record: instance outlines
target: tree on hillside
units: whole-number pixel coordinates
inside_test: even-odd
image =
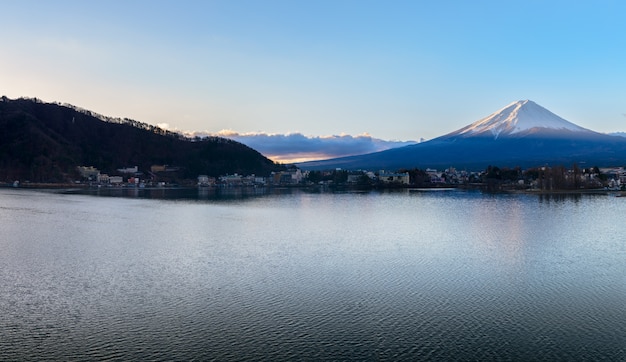
[[[418,186],[425,186],[431,183],[429,174],[423,170],[416,168],[411,169],[401,169],[397,172],[404,173],[408,172],[409,176],[410,184]]]

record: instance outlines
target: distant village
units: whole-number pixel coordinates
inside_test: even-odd
[[[472,172],[450,168],[442,170],[430,169],[405,169],[393,172],[384,170],[372,171],[365,170],[353,171],[338,169],[322,171],[310,171],[291,166],[284,171],[271,173],[268,177],[233,174],[216,177],[205,175],[198,175],[196,180],[181,179],[177,177],[180,167],[165,165],[152,165],[149,170],[140,170],[138,166],[118,168],[116,175],[109,175],[92,166],[81,166],[77,168],[82,178],[75,183],[103,187],[283,187],[367,188],[445,187],[481,188],[494,191],[505,190],[541,190],[545,191],[599,189],[626,190],[626,171],[624,167],[606,168],[580,168],[576,166],[569,169],[561,166],[555,167],[540,167],[523,170],[519,168],[501,168],[489,165],[484,171]]]

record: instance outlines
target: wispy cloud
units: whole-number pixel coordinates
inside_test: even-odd
[[[267,157],[277,162],[286,163],[292,163],[333,158],[370,153],[417,143],[416,141],[392,141],[373,138],[369,134],[351,135],[346,134],[323,136],[307,136],[300,133],[274,134],[261,132],[249,133],[241,133],[231,130],[223,130],[217,133],[205,132],[182,132],[186,135],[194,137],[217,136],[231,139],[244,144],[258,151]],[[168,124],[159,124],[158,126],[165,129],[170,129]]]

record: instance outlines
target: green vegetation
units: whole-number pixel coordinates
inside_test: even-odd
[[[333,170],[331,171],[309,171],[307,176],[305,177],[305,181],[310,183],[317,184],[321,182],[332,183],[336,185],[343,185],[347,184],[349,172],[345,170]]]
[[[609,175],[605,174],[596,166],[586,169],[582,169],[575,163],[571,168],[567,168],[561,165],[550,167],[538,167],[522,170],[518,167],[513,169],[505,168],[501,169],[496,166],[488,166],[482,175],[481,180],[488,190],[519,189],[532,189],[544,191],[593,189],[610,186]],[[619,184],[620,175],[616,173],[611,179],[615,184]]]
[[[23,99],[11,100],[3,96],[0,100],[0,182],[11,182],[15,180],[28,180],[32,182],[64,182],[80,179],[76,166],[92,166],[104,173],[115,174],[117,169],[136,166],[146,174],[153,165],[169,165],[178,168],[176,177],[182,179],[194,179],[201,174],[216,176],[235,173],[265,176],[284,169],[283,165],[276,164],[256,151],[240,143],[220,137],[198,138],[193,139],[143,123],[127,119],[114,119],[66,105],[44,103],[35,99]]]
[[[605,173],[596,166],[584,169],[575,164],[570,169],[561,166],[547,167],[537,167],[524,170],[519,167],[511,168],[488,165],[484,171],[478,172],[461,171],[451,168],[441,171],[429,169],[425,170],[417,169],[400,169],[396,173],[409,175],[408,184],[396,181],[390,182],[386,178],[381,178],[378,173],[359,171],[334,170],[324,171],[309,171],[304,178],[304,184],[321,184],[336,187],[371,188],[427,187],[454,187],[477,188],[492,192],[516,190],[531,190],[544,192],[582,190],[605,188],[616,189],[626,189],[626,171],[622,168],[605,169]]]

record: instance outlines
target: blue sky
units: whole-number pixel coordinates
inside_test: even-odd
[[[24,96],[69,103],[109,116],[126,117],[152,124],[167,124],[171,129],[215,133],[228,129],[237,133],[298,134],[317,140],[331,135],[370,136],[377,139],[407,141],[433,138],[465,126],[519,99],[531,99],[571,122],[601,132],[626,131],[626,1],[340,1],[57,1],[1,1],[0,30],[3,35],[0,62],[0,94],[13,98]]]

